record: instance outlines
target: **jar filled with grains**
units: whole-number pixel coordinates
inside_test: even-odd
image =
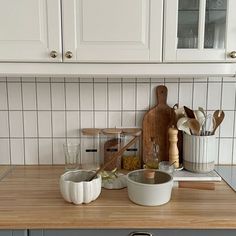
[[[141,167],[141,134],[140,137],[136,143],[125,151],[123,154],[122,159],[122,167],[124,170],[128,170],[130,171],[138,169],[142,168]],[[135,135],[136,137],[138,132],[139,134],[141,130],[136,128],[131,128],[133,129],[123,129],[123,132],[125,143],[129,142]]]

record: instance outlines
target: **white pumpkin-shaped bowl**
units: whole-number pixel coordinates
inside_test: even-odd
[[[60,190],[63,197],[66,201],[72,203],[76,204],[89,203],[94,200],[97,199],[101,192],[101,176],[99,175],[91,181],[85,181],[87,178],[93,174],[93,172],[88,170],[77,170],[73,171],[69,171],[60,176]]]

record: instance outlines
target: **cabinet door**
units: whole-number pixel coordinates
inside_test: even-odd
[[[136,62],[161,61],[162,43],[162,24],[163,0],[104,0],[62,0],[63,35],[64,61],[92,62]]]
[[[27,230],[0,230],[0,236],[28,236],[28,234]]]
[[[0,0],[0,30],[1,28],[0,37],[0,61],[28,61],[32,62],[37,61],[48,61],[52,62],[61,60],[61,29],[60,18],[61,20],[60,11],[60,0]],[[57,52],[57,57],[55,57],[56,54],[50,56],[51,51]]]
[[[166,0],[165,11],[165,29],[164,56],[164,60],[168,62],[175,61],[187,61],[198,62],[207,61],[211,62],[218,61],[236,61],[236,60],[230,56],[231,51],[236,51],[236,47],[235,43],[236,39],[236,16],[234,13],[234,9],[236,9],[236,0]]]
[[[29,232],[29,236],[223,236],[221,235],[228,236],[235,236],[236,230],[190,230],[180,229],[182,230],[176,229],[142,229],[138,230],[126,229],[81,229],[75,230],[77,229],[69,230],[30,230]]]

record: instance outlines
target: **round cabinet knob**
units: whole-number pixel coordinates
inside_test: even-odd
[[[235,59],[236,57],[236,51],[233,51],[229,53],[229,55],[230,57]]]
[[[68,51],[65,53],[65,57],[69,59],[71,59],[73,55],[71,51]]]
[[[59,55],[58,54],[57,52],[53,50],[53,51],[50,52],[50,56],[51,58],[55,58]]]

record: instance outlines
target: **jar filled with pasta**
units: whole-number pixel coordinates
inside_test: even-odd
[[[140,169],[141,167],[141,135],[140,135],[138,141],[124,152],[122,158],[122,168],[125,170],[131,171],[133,170]],[[134,128],[130,129],[123,129],[123,132],[125,143],[129,142],[135,135],[136,137],[138,133],[140,133],[140,129]]]

